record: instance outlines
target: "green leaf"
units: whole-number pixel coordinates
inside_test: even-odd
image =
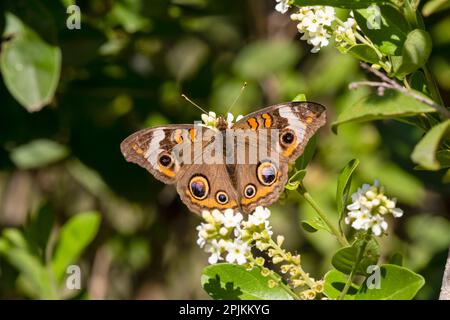
[[[291,100],[294,102],[303,102],[307,101],[306,99],[306,95],[302,93],[298,94],[294,99]]]
[[[351,159],[347,164],[340,172],[337,183],[336,200],[337,210],[339,217],[339,221],[341,221],[344,215],[346,205],[348,201],[349,191],[350,190],[352,177],[355,171],[359,164],[359,159]]]
[[[379,63],[379,58],[376,52],[373,48],[368,45],[364,44],[358,44],[353,46],[347,50],[345,52],[351,55],[357,59],[360,60],[373,64],[375,64]]]
[[[291,191],[293,191],[297,189],[300,185],[306,174],[306,170],[298,170],[291,176],[285,186],[285,188]]]
[[[412,116],[424,113],[437,112],[434,108],[422,103],[411,97],[405,95],[393,90],[386,90],[383,96],[380,96],[374,93],[359,101],[355,104],[343,110],[336,121],[332,125],[332,129],[335,133],[338,126],[345,123],[354,122],[362,122],[383,119],[387,119]]]
[[[342,248],[338,250],[335,254],[332,259],[332,266],[341,272],[346,274],[350,274],[356,262],[358,256],[361,249],[362,241],[357,241],[351,246]],[[355,270],[355,274],[364,276],[367,275],[367,267],[371,265],[375,265],[378,261],[380,255],[378,243],[372,238],[368,243],[366,247],[365,252],[359,264],[357,269]]]
[[[273,288],[268,287],[268,282],[271,277],[265,277],[261,275],[261,269],[256,267],[249,271],[243,266],[223,263],[209,266],[204,268],[201,280],[202,287],[213,299],[220,300],[226,299],[227,300],[291,300],[293,299],[285,287],[279,285]]]
[[[16,16],[10,13],[6,13],[6,27],[5,34],[13,37],[10,41],[3,42],[2,47],[2,53],[0,59],[0,66],[4,82],[12,96],[30,112],[37,111],[46,105],[52,100],[56,90],[60,75],[61,61],[61,50],[56,46],[44,41],[38,34],[27,26]]]
[[[43,204],[39,209],[34,215],[30,215],[26,226],[24,232],[27,239],[29,243],[38,247],[41,253],[45,252],[47,242],[50,236],[51,231],[53,227],[54,219],[52,208],[47,204]]]
[[[450,0],[431,0],[427,2],[423,6],[422,10],[422,14],[426,17],[446,9],[450,8]]]
[[[417,70],[425,65],[431,53],[432,45],[431,37],[427,31],[419,29],[415,29],[408,34],[406,39],[403,45],[401,58],[393,60],[393,66],[395,75],[401,78]]]
[[[12,248],[6,252],[6,258],[10,264],[19,270],[21,277],[23,277],[30,290],[29,294],[33,295],[33,298],[46,299],[55,299],[56,297],[52,287],[48,271],[41,263],[37,257],[29,253],[28,251],[21,248]]]
[[[389,0],[294,0],[293,3],[298,6],[307,6],[324,5],[341,8],[355,9],[356,8],[366,8],[373,4],[378,4],[389,3]]]
[[[389,5],[379,5],[379,11],[374,7],[367,6],[363,9],[354,10],[355,20],[362,31],[374,44],[383,53],[387,55],[400,55],[402,47],[410,28],[403,15],[395,8]]]
[[[66,269],[71,263],[75,263],[84,250],[94,238],[97,233],[100,222],[100,215],[96,212],[86,212],[78,214],[70,219],[61,229],[58,242],[57,242],[52,263],[55,277],[58,281],[61,280],[66,271]]]
[[[328,298],[333,299],[338,299],[341,293],[344,288],[348,278],[349,277],[335,269],[331,269],[333,270],[328,271],[324,277],[324,293]],[[359,286],[353,282],[344,297],[344,300],[351,300],[355,299],[355,295],[359,290]]]
[[[380,288],[378,289],[374,288],[370,290],[367,286],[367,282],[366,280],[357,294],[356,294],[355,299],[360,300],[408,300],[413,299],[421,287],[424,285],[425,281],[423,277],[404,267],[389,264],[385,264],[380,267]]]
[[[299,169],[305,169],[308,164],[311,160],[315,152],[317,144],[317,137],[315,134],[308,142],[302,154],[296,161],[296,167]]]
[[[426,134],[421,140],[415,147],[411,156],[412,160],[420,166],[429,170],[440,170],[440,164],[436,157],[436,153],[439,147],[441,140],[447,136],[450,125],[450,120],[447,120],[435,126],[429,131]]]
[[[50,140],[43,139],[39,139],[17,147],[11,151],[10,156],[13,163],[20,169],[31,169],[38,168],[52,164],[66,158],[70,151],[64,146]]]
[[[331,232],[327,225],[319,218],[316,218],[316,219],[308,221],[305,220],[301,222],[301,224],[304,230],[310,233],[313,233],[319,230],[325,230],[329,232]]]

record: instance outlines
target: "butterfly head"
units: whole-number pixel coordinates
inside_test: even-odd
[[[217,130],[223,131],[229,128],[229,125],[226,119],[222,116],[218,116],[216,122],[215,126]]]

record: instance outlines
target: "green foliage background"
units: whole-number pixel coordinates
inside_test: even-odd
[[[334,135],[330,125],[343,110],[362,100],[369,90],[350,91],[347,84],[365,77],[354,58],[342,54],[331,46],[311,55],[309,46],[300,41],[294,22],[274,11],[275,1],[154,0],[150,1],[131,0],[77,1],[82,13],[81,30],[69,30],[66,26],[68,1],[17,0],[0,3],[0,33],[2,37],[0,98],[0,298],[207,298],[200,284],[201,271],[208,261],[196,244],[195,227],[200,221],[184,207],[173,188],[160,184],[143,169],[125,162],[118,146],[127,135],[140,128],[169,123],[190,123],[201,118],[199,112],[180,97],[183,92],[207,109],[222,113],[232,103],[244,81],[248,82],[247,88],[233,110],[233,114],[244,114],[268,105],[291,100],[299,93],[328,107],[329,123],[316,138],[317,152],[309,165],[305,183],[311,193],[327,212],[334,212],[336,181],[339,170],[352,158],[360,159],[352,190],[359,184],[377,179],[385,186],[389,195],[396,197],[406,214],[399,220],[390,222],[389,236],[382,239],[382,262],[398,251],[404,255],[404,265],[424,276],[427,282],[417,297],[421,299],[437,299],[450,237],[450,189],[442,181],[443,171],[418,171],[409,157],[423,133],[414,127],[392,120],[343,124]],[[315,216],[312,210],[298,195],[291,194],[272,207],[274,231],[285,236],[287,249],[301,252],[304,269],[318,277],[329,269],[332,255],[338,248],[335,240],[326,232],[306,233],[300,223]],[[450,103],[450,17],[445,10],[424,19],[434,43],[430,64],[446,104]],[[82,290],[70,293],[63,290],[65,268],[74,262],[82,268]],[[24,78],[15,78],[21,64],[32,60],[40,69]],[[18,39],[9,36],[18,30],[27,36]],[[55,278],[45,280],[50,267]]]

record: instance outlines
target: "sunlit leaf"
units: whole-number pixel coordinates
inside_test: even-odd
[[[272,278],[261,275],[261,268],[255,267],[249,271],[243,266],[222,263],[220,264],[212,265],[205,268],[202,275],[201,280],[202,285],[205,291],[215,300],[292,300],[292,296],[280,285],[270,289],[267,282]]]
[[[46,105],[52,100],[59,81],[61,62],[61,51],[58,47],[45,41],[34,31],[28,27],[18,18],[9,12],[7,18],[5,34],[12,36],[10,41],[3,42],[2,49],[2,53],[0,57],[0,66],[4,82],[10,93],[30,112],[39,110]]]
[[[358,241],[351,246],[345,247],[338,250],[334,255],[332,259],[332,266],[341,272],[346,274],[350,274],[356,263],[359,254],[362,247],[362,241]],[[380,255],[378,243],[372,238],[366,245],[365,252],[362,257],[354,274],[363,275],[367,275],[367,267],[371,265],[375,265],[378,261]]]
[[[425,283],[424,277],[404,267],[389,264],[385,264],[380,267],[379,273],[381,277],[380,279],[379,288],[369,289],[366,281],[354,298],[357,300],[408,300],[413,299],[419,290]]]
[[[324,293],[328,298],[333,299],[337,299],[340,297],[342,290],[343,290],[348,279],[348,276],[339,271],[335,269],[331,269],[333,270],[328,271],[324,277]],[[358,285],[352,282],[345,296],[344,295],[344,300],[351,300],[355,299],[355,296],[359,289]]]
[[[350,189],[351,185],[352,177],[356,169],[359,164],[359,159],[352,159],[341,171],[338,178],[337,188],[336,195],[336,199],[337,211],[339,215],[339,220],[341,221],[343,217],[345,211],[345,207],[347,203]]]
[[[430,106],[426,105],[411,97],[392,90],[386,90],[383,96],[380,96],[374,93],[343,110],[336,121],[332,125],[332,129],[336,132],[338,126],[345,123],[352,122],[361,122],[382,119],[389,119],[401,117],[406,117],[424,113],[436,112],[436,110]]]
[[[446,136],[449,131],[450,125],[450,120],[447,120],[435,126],[429,131],[426,134],[422,139],[416,146],[411,156],[412,160],[420,166],[429,170],[436,170],[440,169],[440,164],[436,157],[436,153],[439,147],[441,140]]]
[[[69,220],[61,229],[58,242],[57,242],[52,262],[53,269],[56,279],[59,281],[65,273],[68,266],[72,263],[76,262],[84,250],[94,238],[99,227],[100,221],[100,215],[96,212],[84,212],[76,215]]]
[[[16,166],[21,169],[31,169],[46,166],[64,159],[69,154],[69,150],[64,146],[54,141],[43,139],[39,139],[20,146],[13,149],[10,154],[11,159]]]

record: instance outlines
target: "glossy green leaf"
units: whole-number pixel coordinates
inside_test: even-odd
[[[411,157],[414,162],[420,165],[420,166],[429,170],[440,170],[440,164],[436,157],[436,153],[439,147],[441,140],[446,137],[449,131],[450,125],[450,120],[447,120],[435,126],[429,131],[426,134],[421,140],[415,147]]]
[[[380,267],[380,288],[369,289],[366,280],[354,299],[361,300],[408,300],[413,299],[425,282],[424,278],[420,275],[404,267],[389,264],[385,264]]]
[[[377,64],[379,62],[379,58],[375,50],[371,47],[367,45],[363,44],[357,44],[348,49],[346,52],[347,53],[351,55],[357,59],[363,61],[373,64]]]
[[[293,3],[299,6],[307,6],[324,5],[341,8],[355,9],[356,8],[365,8],[373,4],[378,4],[389,3],[389,0],[294,0]]]
[[[70,151],[64,146],[54,141],[43,139],[39,139],[17,147],[11,151],[10,156],[13,163],[20,169],[31,169],[38,168],[52,164],[66,158]]]
[[[413,98],[392,90],[386,90],[383,96],[380,96],[374,93],[343,110],[336,121],[332,125],[333,132],[336,132],[338,126],[345,123],[352,122],[362,122],[383,119],[387,119],[412,116],[423,113],[437,112],[434,108],[420,102]]]
[[[100,215],[96,212],[84,212],[76,215],[69,220],[61,229],[58,242],[57,241],[52,263],[56,280],[61,280],[66,271],[66,268],[72,263],[76,262],[84,250],[94,238],[98,230],[100,222]]]
[[[324,293],[328,298],[333,299],[338,299],[341,293],[344,288],[348,278],[348,276],[335,269],[331,269],[333,270],[328,271],[324,277]],[[359,285],[352,283],[345,296],[343,300],[351,300],[355,299],[355,296],[359,289]]]
[[[336,196],[336,202],[337,210],[339,217],[340,222],[344,215],[345,210],[348,200],[349,192],[351,185],[352,177],[355,171],[359,164],[359,159],[351,159],[347,164],[341,171],[338,178]]]
[[[407,22],[403,16],[395,7],[388,5],[381,5],[377,7],[367,6],[363,9],[354,10],[355,19],[358,25],[364,34],[369,37],[374,44],[383,53],[387,55],[400,55],[402,47],[410,28]]]
[[[393,60],[393,64],[395,75],[402,78],[407,75],[417,70],[425,65],[431,53],[432,46],[430,34],[424,30],[416,29],[408,34],[406,39],[403,45],[401,58]]]
[[[30,112],[37,111],[49,103],[53,98],[59,81],[61,64],[61,51],[58,47],[45,41],[33,30],[26,25],[15,15],[7,13],[6,26],[5,34],[12,36],[10,41],[3,42],[0,60],[0,66],[4,82],[12,96]]]
[[[222,263],[209,266],[204,269],[201,279],[202,288],[214,299],[219,300],[293,300],[292,296],[281,285],[271,288],[267,285],[270,277],[265,277],[261,275],[261,269],[256,267],[249,271],[243,266],[232,264]]]
[[[307,101],[306,99],[306,95],[302,93],[298,94],[297,97],[296,95],[294,99],[291,100],[294,102],[302,102]]]
[[[356,262],[358,256],[361,249],[362,241],[358,241],[351,246],[342,248],[338,250],[335,254],[332,259],[332,266],[341,272],[346,274],[350,274]],[[367,275],[367,267],[371,265],[375,265],[378,261],[380,255],[378,243],[372,238],[368,243],[366,247],[365,252],[356,269],[355,274],[362,275]]]
[[[325,230],[329,232],[330,232],[330,230],[326,224],[319,218],[315,218],[317,219],[307,221],[305,220],[301,222],[302,228],[306,231],[310,233],[313,233],[319,230]]]
[[[300,185],[306,174],[306,170],[298,170],[291,176],[285,186],[286,189],[293,191],[297,189]]]

